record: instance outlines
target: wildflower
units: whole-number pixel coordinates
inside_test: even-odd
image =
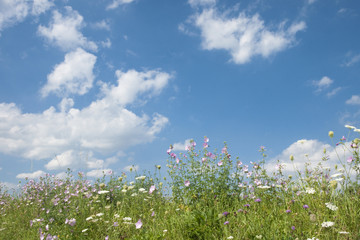
[[[349,234],[349,232],[344,231],[340,231],[339,234]]]
[[[336,223],[332,222],[328,221],[329,222],[324,222],[322,223],[322,227],[323,227],[327,228],[332,226]]]
[[[272,187],[268,186],[265,186],[262,185],[258,186],[258,188],[263,189],[268,189]]]
[[[115,227],[119,226],[118,223],[119,222],[114,222],[113,225]]]
[[[315,193],[315,189],[313,188],[306,188],[306,193],[310,194],[314,194]]]
[[[160,170],[161,169],[161,165],[156,165],[156,168]]]
[[[86,221],[92,220],[94,218],[91,216],[87,218],[86,217]]]
[[[153,218],[155,216],[155,212],[153,211],[151,215]]]
[[[124,216],[123,221],[132,221],[132,218],[128,217],[125,217]]]
[[[313,238],[309,238],[306,240],[319,240],[319,239],[314,237]]]
[[[149,190],[149,194],[152,194],[153,192],[153,190],[154,192],[156,188],[155,185],[152,185]]]
[[[217,164],[218,166],[222,166],[223,164],[222,160],[221,162],[220,160]]]
[[[233,236],[229,236],[229,237],[226,238],[228,239],[233,239],[234,237]]]
[[[98,191],[98,194],[105,194],[110,192],[106,190],[101,190],[103,191]]]
[[[244,207],[250,207],[250,204],[245,204]]]
[[[333,131],[329,131],[328,135],[329,135],[330,138],[333,138],[334,134],[334,132]]]
[[[184,184],[187,188],[190,184],[190,181],[186,180],[184,183]]]
[[[105,240],[109,240],[109,236],[107,236],[106,235]]]
[[[100,213],[96,214],[96,216],[100,217],[104,215],[104,213]]]
[[[287,211],[286,209],[286,213],[290,213],[292,211],[288,209]]]
[[[256,237],[255,235],[256,239],[262,239],[262,235],[256,235]]]
[[[230,213],[226,211],[222,213],[224,214],[222,215],[226,216]]]
[[[295,230],[295,226],[293,226],[290,228],[294,231]]]
[[[304,210],[305,209],[309,208],[309,206],[307,205],[303,205]]]
[[[255,199],[255,202],[261,202],[261,200],[262,199],[259,198]]]
[[[347,160],[348,163],[351,163],[353,160],[354,159],[350,156]]]
[[[357,129],[353,126],[349,125],[345,125],[346,128],[351,129]]]
[[[339,208],[331,203],[325,203],[326,207],[333,211],[339,210],[337,209]]]
[[[164,229],[166,230],[163,230],[164,234],[165,233],[169,230]]]
[[[139,192],[143,193],[147,191],[143,188],[139,188]]]
[[[224,225],[228,225],[229,223],[229,221],[225,221],[224,224]]]
[[[83,229],[82,231],[83,233],[89,230],[87,229]]]
[[[137,180],[145,180],[146,176],[140,176],[138,177],[134,178]]]
[[[140,229],[142,226],[143,224],[140,218],[136,224],[135,222],[136,229]]]

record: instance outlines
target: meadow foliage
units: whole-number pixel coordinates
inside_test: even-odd
[[[351,153],[351,157],[347,159],[339,159],[339,164],[332,169],[324,167],[322,163],[327,161],[326,150],[320,164],[313,166],[306,164],[305,171],[297,170],[297,175],[291,176],[286,173],[283,165],[279,161],[274,172],[269,172],[265,169],[266,155],[266,147],[260,147],[261,160],[247,165],[231,155],[226,144],[219,152],[209,150],[209,140],[206,136],[200,148],[193,140],[183,153],[175,154],[171,145],[167,152],[169,156],[167,164],[168,174],[164,175],[161,165],[156,165],[153,172],[139,174],[135,171],[115,177],[114,174],[91,183],[80,171],[75,178],[69,169],[66,179],[60,179],[48,174],[38,180],[27,180],[20,192],[12,194],[0,188],[0,239],[172,239],[344,239],[360,239],[360,171],[359,148],[360,140],[356,138],[347,143],[344,137],[337,144],[343,146],[344,151]],[[333,139],[334,133],[329,131],[329,136]],[[293,162],[295,157],[288,156]]]

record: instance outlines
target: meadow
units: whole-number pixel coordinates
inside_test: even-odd
[[[325,148],[323,157],[316,166],[305,163],[304,170],[292,175],[286,174],[283,164],[278,163],[274,172],[266,171],[265,166],[267,157],[265,148],[261,146],[259,152],[261,160],[246,165],[230,154],[226,144],[219,150],[210,151],[209,140],[206,136],[198,147],[193,140],[183,153],[175,154],[171,145],[167,151],[168,159],[166,166],[156,165],[153,171],[139,173],[134,170],[127,174],[105,176],[95,181],[88,181],[82,171],[74,175],[69,169],[67,178],[60,179],[49,174],[37,180],[27,179],[20,192],[11,194],[0,187],[0,239],[47,239],[138,239],[290,239],[360,239],[360,181],[359,139],[348,140],[343,137],[336,144],[341,147],[352,156],[346,159],[338,158],[339,164],[332,169],[325,167],[328,156]],[[160,168],[166,167],[168,172],[165,177]],[[333,139],[334,133],[330,131],[329,136]],[[294,157],[290,154],[289,159],[293,161]]]

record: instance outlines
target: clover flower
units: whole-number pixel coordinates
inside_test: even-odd
[[[333,211],[339,210],[337,209],[339,208],[331,203],[325,203],[326,207]]]
[[[323,226],[321,227],[328,228],[334,225],[336,223],[329,221],[327,222],[323,222],[321,225]]]
[[[310,194],[314,194],[316,192],[314,188],[306,188],[306,193]]]

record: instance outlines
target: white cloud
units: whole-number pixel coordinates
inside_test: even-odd
[[[192,6],[190,7],[206,6],[212,6],[216,4],[216,0],[188,0],[188,3]]]
[[[350,149],[350,143],[346,143],[347,148],[346,150],[342,145],[339,145],[335,148],[329,145],[330,144],[323,143],[318,140],[300,140],[288,146],[289,147],[282,151],[282,153],[274,158],[268,161],[265,165],[266,170],[272,172],[276,171],[275,167],[278,161],[285,165],[285,169],[282,171],[288,174],[296,175],[296,171],[299,170],[304,174],[305,167],[305,163],[310,162],[313,169],[321,162],[324,167],[330,167],[334,172],[334,167],[336,164],[341,167],[340,161],[346,164],[347,158],[352,155],[347,149]],[[322,159],[324,156],[324,149],[326,149],[326,155],[330,159],[324,162]],[[293,162],[289,159],[292,154],[295,157]]]
[[[308,0],[308,4],[312,4],[318,0]]]
[[[319,81],[313,81],[313,85],[318,89],[315,91],[320,92],[325,89],[329,87],[334,81],[328,77],[326,76],[322,77]]]
[[[106,41],[101,41],[101,45],[105,48],[110,48],[112,44],[109,38],[107,38]]]
[[[187,150],[185,148],[186,146],[190,146],[190,140],[192,139],[187,139],[183,142],[185,143],[177,142],[179,143],[174,143],[173,146],[173,151],[183,151]]]
[[[340,87],[338,87],[329,92],[327,94],[328,97],[331,97],[337,94],[342,88]]]
[[[360,54],[356,55],[352,55],[343,65],[344,66],[349,67],[355,64],[360,61]]]
[[[218,14],[216,10],[213,8],[204,10],[202,13],[195,16],[195,25],[200,28],[202,37],[202,47],[207,50],[214,50],[216,49],[228,51],[231,55],[234,62],[238,64],[243,64],[249,62],[253,57],[258,56],[267,57],[290,47],[295,43],[295,34],[300,31],[304,30],[307,25],[303,22],[292,23],[286,30],[282,22],[276,29],[272,30],[264,25],[264,21],[261,20],[259,15],[248,16],[243,12],[236,18],[230,18],[225,15]]]
[[[40,170],[37,171],[32,173],[22,173],[17,175],[16,178],[23,179],[27,178],[31,179],[35,179],[45,175],[46,173]]]
[[[126,172],[130,172],[130,170],[134,171],[138,171],[139,169],[139,165],[130,165],[125,167],[122,169]]]
[[[26,0],[0,0],[0,30],[1,32],[4,28],[9,27],[15,24],[24,20],[28,14],[29,9],[29,5],[28,5]]]
[[[13,103],[0,103],[0,152],[4,154],[18,156],[28,159],[51,159],[56,155],[72,150],[76,153],[93,151],[94,153],[106,154],[121,151],[135,145],[147,143],[153,141],[158,133],[169,123],[167,118],[157,113],[150,117],[146,115],[138,116],[134,113],[126,109],[124,105],[136,100],[142,94],[147,93],[152,96],[159,93],[166,84],[170,75],[159,71],[139,72],[131,70],[126,73],[121,73],[120,79],[124,78],[129,74],[132,80],[123,85],[121,80],[114,86],[107,86],[103,97],[93,102],[88,106],[81,109],[74,108],[72,100],[66,100],[64,104],[60,104],[60,112],[55,107],[51,107],[41,113],[24,113]],[[118,94],[122,94],[122,90],[117,92],[120,86],[129,90],[131,97],[124,98]],[[52,159],[48,165],[49,168],[56,168],[56,160]],[[66,159],[60,166],[69,164]],[[76,162],[72,164],[76,166]]]
[[[64,62],[61,63],[55,66],[53,72],[47,76],[47,82],[41,90],[42,97],[46,97],[49,93],[53,92],[60,96],[65,96],[69,94],[77,94],[82,95],[86,93],[92,86],[94,78],[93,71],[94,66],[96,61],[96,56],[87,52],[80,48],[79,48],[74,51],[67,54],[65,56]]]
[[[86,173],[86,176],[90,177],[99,178],[103,177],[105,175],[111,175],[112,169],[100,169],[96,170],[92,170]]]
[[[76,11],[68,6],[64,8],[66,11],[64,15],[63,15],[57,11],[53,11],[53,16],[52,20],[49,25],[49,27],[45,27],[41,25],[38,27],[38,31],[39,35],[45,37],[48,42],[57,46],[64,50],[64,51],[73,50],[80,47],[94,51],[97,51],[97,45],[93,42],[84,37],[80,30],[85,24],[83,21],[83,17]]]
[[[105,20],[103,20],[92,24],[92,27],[96,29],[103,29],[109,31],[110,31],[110,27],[109,23]]]
[[[171,76],[167,73],[156,71],[158,70],[143,72],[138,72],[134,70],[130,70],[126,72],[123,72],[117,69],[116,73],[118,85],[116,86],[108,86],[108,84],[103,83],[102,90],[105,95],[106,95],[108,100],[116,102],[122,105],[125,105],[134,102],[138,97],[138,95],[146,93],[151,97],[159,94],[161,91],[167,84]]]
[[[109,5],[108,5],[106,9],[114,9],[121,5],[128,4],[134,1],[135,0],[113,0],[113,2]]]
[[[351,98],[346,101],[346,104],[355,105],[360,105],[360,96],[358,95],[353,95]]]
[[[55,6],[54,5],[53,1],[45,0],[34,0],[32,8],[32,14],[35,15],[39,15],[45,12],[53,6]]]

